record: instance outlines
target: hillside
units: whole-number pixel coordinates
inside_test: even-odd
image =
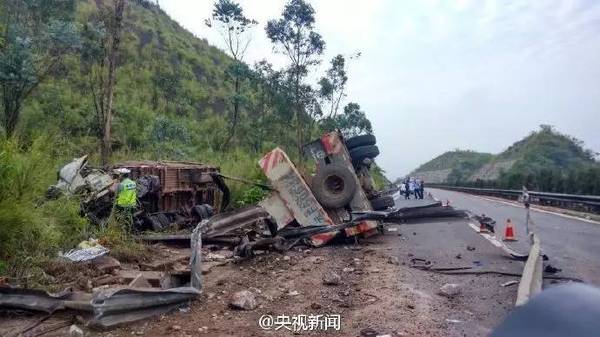
[[[117,77],[115,104],[114,136],[116,144],[126,145],[129,150],[149,151],[147,139],[156,139],[156,133],[162,129],[179,130],[174,132],[164,132],[166,140],[212,147],[219,144],[219,140],[200,135],[209,130],[226,130],[222,118],[227,105],[228,87],[225,72],[231,60],[228,56],[205,41],[197,38],[181,27],[157,6],[141,1],[130,1],[126,9],[122,47]],[[77,54],[67,57],[63,72],[55,74],[52,81],[45,81],[24,106],[19,132],[22,136],[33,137],[41,130],[55,131],[59,134],[69,135],[70,139],[80,138],[78,143],[90,152],[97,146],[84,138],[93,136],[94,122],[91,96],[88,89],[88,79]],[[83,26],[98,12],[97,1],[81,0],[77,3],[76,19]],[[198,122],[203,119],[204,124],[213,123],[205,130]],[[178,152],[166,151],[174,156]]]
[[[560,133],[549,126],[542,125],[540,129],[531,133],[523,139],[514,143],[500,154],[494,155],[477,153],[472,151],[455,151],[447,152],[422,165],[411,174],[422,178],[429,182],[476,186],[489,186],[509,188],[519,188],[523,185],[527,185],[534,189],[556,192],[600,194],[600,166],[594,158],[594,153],[585,149],[582,142],[572,137]]]
[[[441,183],[451,181],[461,181],[469,177],[486,163],[491,160],[492,155],[487,153],[481,153],[473,151],[455,150],[445,153],[423,164],[411,174],[427,182],[434,183]]]
[[[103,144],[110,146],[112,154],[106,164],[129,160],[181,160],[208,163],[219,167],[224,174],[254,181],[267,180],[257,163],[264,153],[278,146],[284,148],[301,170],[308,164],[298,154],[298,143],[317,138],[326,130],[319,119],[318,88],[309,86],[308,79],[300,78],[293,82],[287,68],[276,69],[265,60],[257,65],[237,64],[222,51],[184,29],[153,2],[145,0],[127,0],[123,14],[122,37],[111,27],[120,27],[116,8],[124,1],[102,0],[46,0],[26,1],[0,1],[0,82],[2,86],[0,120],[0,223],[4,226],[0,232],[0,274],[39,279],[46,259],[91,237],[107,239],[112,252],[132,257],[142,251],[124,227],[98,228],[91,226],[81,214],[77,198],[44,199],[48,187],[56,182],[58,169],[77,156],[88,155],[90,166],[100,166],[100,144],[105,126],[112,124],[110,136]],[[240,207],[260,201],[267,192],[255,186],[228,180],[231,193],[231,207]],[[105,123],[103,114],[108,108],[112,68],[116,82],[111,122]],[[350,110],[337,116],[367,119],[359,104],[353,103]],[[386,183],[383,170],[375,168],[372,172],[379,187]],[[233,72],[244,74],[237,83],[240,90],[234,94]],[[238,103],[239,113],[232,119],[234,101]],[[237,122],[234,136],[232,130],[232,120]],[[266,34],[258,28],[256,33]]]

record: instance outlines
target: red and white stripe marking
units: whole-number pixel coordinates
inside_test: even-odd
[[[284,157],[282,150],[278,148],[275,149],[268,153],[259,161],[259,165],[260,165],[264,173],[267,174],[278,164],[283,161]]]

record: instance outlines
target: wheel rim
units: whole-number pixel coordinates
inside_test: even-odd
[[[344,180],[338,176],[334,175],[330,175],[325,179],[324,183],[327,190],[333,194],[339,194],[343,193],[345,186]]]

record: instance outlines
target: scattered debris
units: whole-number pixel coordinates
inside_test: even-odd
[[[255,295],[251,292],[247,290],[242,290],[244,291],[239,291],[233,294],[230,303],[230,307],[240,310],[252,310],[256,308],[258,304]]]
[[[366,329],[362,329],[360,332],[361,337],[377,337],[379,334],[380,333],[371,328],[364,328]]]
[[[151,288],[152,286],[141,273],[131,281],[128,286],[132,288]]]
[[[383,219],[401,220],[434,217],[461,216],[464,212],[442,206],[437,200],[417,207],[372,211],[373,200],[383,197],[372,189],[368,170],[371,160],[346,147],[342,135],[334,131],[304,147],[315,158],[317,177],[305,180],[282,149],[277,148],[265,155],[259,163],[272,186],[262,185],[271,194],[261,203],[221,214],[229,201],[229,191],[218,168],[200,163],[135,161],[121,164],[107,170],[87,167],[87,157],[78,158],[61,169],[58,183],[49,190],[48,197],[57,197],[61,194],[76,195],[81,198],[81,210],[94,224],[104,226],[112,211],[115,182],[111,169],[122,168],[129,170],[138,187],[137,194],[140,207],[134,214],[134,230],[139,232],[144,230],[161,231],[170,227],[173,231],[168,234],[157,233],[142,238],[163,247],[152,251],[165,251],[148,261],[122,264],[108,254],[109,250],[91,238],[62,256],[72,261],[87,261],[94,273],[83,277],[75,289],[84,289],[89,292],[69,291],[57,294],[27,289],[0,290],[0,306],[13,309],[26,309],[52,313],[58,310],[72,309],[85,312],[90,317],[85,326],[107,328],[189,307],[189,302],[200,294],[203,274],[208,274],[216,266],[240,261],[268,250],[284,252],[297,245],[304,245],[300,257],[285,255],[281,258],[291,266],[304,256],[310,263],[321,264],[325,262],[324,256],[312,255],[312,249],[338,238],[346,238],[385,232]],[[260,289],[234,292],[229,305],[233,309],[252,310],[258,306],[256,295]],[[332,200],[337,194],[321,181],[326,171],[345,182],[344,198]],[[368,267],[368,260],[355,259],[341,271],[345,273],[380,273],[381,269]],[[329,270],[322,277],[322,284],[334,286],[342,285],[342,276]],[[287,286],[278,288],[277,296],[297,296],[301,293]],[[185,250],[174,251],[164,248],[165,243],[186,243]],[[341,293],[340,307],[350,307],[349,289]],[[84,334],[75,324],[70,330],[71,336]],[[206,297],[222,300],[227,290]],[[400,265],[399,257],[390,256],[387,263]],[[369,303],[381,300],[376,296],[365,293]],[[378,256],[375,249],[365,249],[363,253]],[[276,278],[285,269],[270,271]],[[388,227],[388,232],[399,232],[399,227]],[[174,325],[170,330],[179,331],[182,326]],[[421,266],[430,266],[431,262],[423,260]],[[311,308],[321,308],[320,304],[312,303]],[[386,196],[386,202],[393,203],[393,198]],[[205,333],[209,328],[203,327],[197,330]],[[349,249],[362,250],[357,244]],[[244,265],[239,270],[255,268]],[[217,286],[231,281],[223,279]],[[271,302],[274,297],[262,295]]]
[[[342,280],[341,276],[336,273],[332,271],[328,271],[323,275],[322,280],[323,284],[326,285],[337,285],[341,284]]]
[[[502,287],[506,287],[520,283],[518,282],[520,281],[512,280],[501,284]]]
[[[69,336],[74,337],[83,337],[84,335],[83,330],[76,325],[75,326],[74,324],[70,326],[69,331]]]
[[[545,273],[554,274],[558,272],[563,271],[561,269],[554,267],[551,265],[547,265],[544,269],[544,271]]]
[[[116,259],[112,257],[107,255],[104,255],[99,257],[92,260],[92,266],[97,269],[105,273],[109,273],[113,272],[113,271],[121,268],[121,266],[120,262]]]
[[[74,262],[87,261],[106,254],[109,252],[109,249],[101,246],[86,248],[83,249],[71,250],[63,255],[66,258]]]
[[[487,231],[494,233],[495,229],[496,221],[489,217],[484,214],[480,215],[474,215],[473,218],[478,221],[482,230],[484,229]]]
[[[438,293],[443,296],[450,298],[452,298],[461,293],[462,289],[462,286],[458,284],[451,283],[447,283],[440,287],[440,288]]]

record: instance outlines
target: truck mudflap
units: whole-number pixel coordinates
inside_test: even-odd
[[[315,198],[311,190],[285,152],[278,147],[265,155],[258,163],[278,194],[273,194],[269,199],[278,201],[271,207],[266,207],[267,211],[275,218],[279,226],[286,226],[285,222],[289,222],[289,217],[284,210],[278,210],[284,206],[289,210],[292,216],[298,223],[301,227],[312,226],[332,226],[334,223],[327,213]],[[313,245],[318,246],[325,244],[335,236],[336,232],[331,233],[320,233],[312,237],[311,242]],[[278,198],[284,202],[279,203]]]

